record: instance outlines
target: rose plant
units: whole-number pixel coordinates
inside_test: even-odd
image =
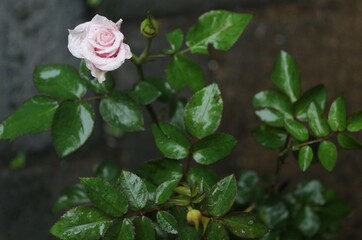
[[[345,99],[341,96],[335,99],[328,109],[326,105],[327,94],[325,86],[319,85],[302,94],[300,78],[295,61],[287,52],[281,51],[277,57],[270,77],[276,88],[262,91],[256,94],[252,102],[258,117],[264,123],[252,131],[256,142],[267,148],[279,150],[279,156],[276,160],[276,171],[265,181],[254,172],[246,170],[219,179],[214,171],[208,166],[223,159],[230,154],[238,141],[231,135],[217,132],[222,116],[223,102],[219,86],[215,83],[206,86],[201,68],[187,54],[208,54],[209,44],[221,51],[229,51],[252,19],[252,15],[219,10],[204,13],[185,35],[180,28],[165,35],[170,45],[162,54],[151,54],[152,41],[158,32],[157,22],[150,14],[141,24],[141,33],[148,40],[145,49],[140,55],[132,54],[120,30],[121,19],[115,23],[99,15],[69,31],[69,51],[76,57],[82,59],[79,71],[67,65],[41,65],[34,69],[34,84],[40,94],[28,100],[19,109],[2,121],[0,128],[0,139],[14,139],[19,136],[50,130],[53,144],[58,155],[63,158],[77,150],[83,145],[92,133],[95,113],[89,101],[98,101],[101,118],[113,128],[129,131],[151,130],[157,147],[162,155],[159,159],[144,162],[135,173],[120,168],[113,162],[102,162],[96,168],[94,177],[80,178],[80,182],[63,190],[54,206],[54,211],[68,210],[53,226],[50,231],[56,238],[67,240],[80,239],[94,240],[101,239],[113,240],[140,239],[261,239],[266,240],[289,239],[328,239],[338,231],[341,219],[350,211],[349,206],[331,190],[326,190],[317,179],[299,183],[296,189],[285,189],[285,182],[278,177],[282,164],[291,156],[298,160],[301,171],[307,171],[311,164],[319,162],[329,172],[336,167],[338,147],[346,149],[362,149],[362,144],[352,134],[362,131],[362,112],[347,116]],[[126,59],[131,59],[137,70],[140,80],[128,91],[120,91],[115,88],[115,81],[109,72],[120,67]],[[166,70],[166,81],[161,78],[145,76],[143,70],[144,64],[158,58],[168,58],[169,62]],[[157,100],[168,109],[169,115],[158,115],[152,105]],[[145,107],[154,122],[149,126],[145,126],[141,107]],[[177,94],[187,88],[194,94],[187,101]]]

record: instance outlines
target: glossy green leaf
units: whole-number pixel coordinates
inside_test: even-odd
[[[186,240],[201,239],[200,233],[196,230],[194,226],[193,226],[186,225],[181,228],[180,227],[179,234],[177,240]]]
[[[158,99],[161,101],[169,101],[174,93],[174,90],[173,90],[168,82],[162,79],[154,77],[147,77],[149,78],[145,78],[145,82],[148,82],[161,92],[161,94]]]
[[[183,41],[183,33],[181,29],[178,28],[173,31],[166,34],[167,39],[171,47],[171,52],[175,52],[179,50],[181,48]]]
[[[344,133],[340,133],[337,135],[338,145],[345,149],[362,149],[362,143],[352,136],[348,134]]]
[[[163,183],[157,187],[155,197],[155,203],[158,205],[165,203],[167,201],[168,201],[172,194],[174,189],[176,188],[180,180],[181,179],[172,179],[174,180],[170,180]]]
[[[254,191],[256,187],[259,182],[259,178],[255,171],[247,170],[242,170],[237,176],[237,194],[236,201],[238,204],[243,205],[248,203],[252,200]]]
[[[204,75],[202,70],[200,66],[187,57],[181,54],[178,54],[173,56],[166,69],[166,73],[168,81],[172,88],[178,91],[182,89],[187,86],[194,92],[199,90],[204,87]]]
[[[146,204],[148,199],[148,192],[145,183],[136,175],[130,172],[126,171],[122,171],[120,176],[118,180],[118,184],[123,192],[127,196],[129,203],[129,205],[138,210],[143,208]]]
[[[218,179],[216,173],[211,169],[205,166],[197,166],[190,168],[190,169],[187,176],[187,182],[192,186],[198,185],[199,186],[203,179],[204,182],[205,181],[208,186],[212,186],[216,183]]]
[[[220,222],[216,221],[212,221],[208,224],[207,229],[205,235],[205,240],[229,240],[229,235],[227,230],[226,229]]]
[[[348,117],[347,128],[348,131],[353,132],[357,132],[362,130],[362,111],[360,112],[355,113]]]
[[[56,224],[52,226],[50,230],[51,234],[63,240],[97,240],[101,238],[105,233],[112,223],[112,219],[99,210],[91,207],[82,206],[70,210],[64,214]]]
[[[229,176],[224,178],[214,185],[211,190],[210,193],[208,200],[208,205],[207,209],[209,213],[213,216],[217,216],[218,217],[223,215],[228,211],[229,211],[235,200],[237,191],[236,180],[233,174]]]
[[[95,171],[95,175],[100,178],[104,179],[106,181],[113,184],[116,183],[116,182],[119,177],[121,172],[120,168],[116,163],[109,161],[104,161],[98,165]]]
[[[324,85],[318,85],[314,87],[305,92],[302,96],[295,104],[295,115],[298,119],[302,121],[306,121],[308,120],[307,113],[309,106],[312,102],[316,103],[319,108],[323,110],[324,110],[327,98],[327,93],[325,88]]]
[[[38,91],[49,95],[56,98],[65,99],[73,99],[82,97],[86,92],[86,88],[83,82],[76,69],[67,65],[55,64],[53,65],[40,65],[35,67],[33,76],[34,80],[34,84]]]
[[[164,182],[170,180],[175,179],[179,179],[181,178],[183,173],[183,169],[181,164],[180,161],[169,159],[161,159],[157,160],[154,160],[148,161],[142,165],[141,166],[138,170],[141,174],[143,178],[144,177],[151,182],[156,185],[159,185]]]
[[[180,99],[171,103],[169,115],[170,119],[170,123],[180,129],[185,130],[184,116],[184,112],[186,103],[187,103],[185,99]]]
[[[272,149],[275,149],[280,147],[284,145],[286,140],[287,136],[286,132],[283,129],[271,127],[263,125],[262,125],[258,127],[254,129],[253,128],[252,134],[257,143],[264,147]]]
[[[226,216],[223,220],[224,223],[234,235],[235,235],[242,238],[253,239],[259,238],[265,235],[268,231],[268,229],[254,214],[242,212],[235,212]]]
[[[286,94],[290,99],[293,103],[297,101],[300,95],[300,87],[301,89],[300,77],[298,71],[297,66],[294,60],[291,55],[284,51],[281,51],[278,55],[275,61],[271,76],[272,82]]]
[[[166,123],[158,123],[151,126],[152,131],[155,141],[157,148],[162,152],[165,157],[173,159],[183,159],[189,155],[189,151],[191,144],[188,139],[182,131],[176,127]]]
[[[309,181],[303,181],[298,184],[297,188],[294,193],[300,199],[304,202],[312,204],[320,205],[324,205],[326,201],[326,200],[323,194],[324,190],[323,186],[320,181],[316,180],[311,180]]]
[[[84,187],[80,184],[76,184],[76,185],[69,186],[64,189],[59,195],[57,200],[56,201],[53,206],[53,210],[54,212],[58,212],[59,210],[72,207],[86,203],[89,203],[90,201],[85,191]]]
[[[190,134],[200,139],[205,137],[215,132],[220,124],[223,106],[223,102],[221,98],[221,94],[219,89],[216,84],[211,84],[194,94],[186,105],[185,110],[184,117],[185,121],[185,125]]]
[[[309,238],[313,237],[318,231],[320,226],[319,216],[315,213],[313,211],[310,206],[305,206],[300,214],[298,215],[297,224],[298,229],[302,232],[303,235]]]
[[[282,222],[288,219],[289,215],[288,209],[287,208],[285,204],[281,201],[277,200],[267,199],[258,204],[257,211],[260,218],[269,228],[277,228],[276,226]]]
[[[168,212],[164,211],[159,211],[156,216],[157,222],[160,225],[161,229],[168,233],[173,234],[177,234],[178,232],[179,227],[177,222],[174,216]]]
[[[76,150],[82,146],[92,133],[94,122],[94,114],[93,110],[89,104],[85,102],[79,102],[65,101],[61,103],[61,104],[55,114],[51,131],[52,141],[55,147],[56,151],[60,157],[64,157],[68,155]]]
[[[104,238],[104,240],[134,240],[135,238],[135,228],[133,224],[130,219],[124,218],[121,223],[121,221],[117,221],[108,229]]]
[[[152,222],[148,217],[142,216],[143,217],[138,217],[134,219],[134,224],[136,232],[136,236],[135,239],[138,240],[155,240],[155,230]]]
[[[102,99],[100,103],[99,110],[101,115],[105,121],[109,124],[113,126],[124,130],[131,131],[143,130],[143,118],[142,113],[139,107],[131,98],[124,94],[120,92],[115,92],[107,97]]]
[[[229,155],[235,146],[236,146],[237,142],[233,136],[226,134],[214,134],[206,137],[197,142],[193,146],[193,158],[197,163],[206,165],[214,163],[220,160]]]
[[[128,203],[127,199],[122,192],[115,187],[109,183],[99,178],[81,178],[80,180],[87,192],[88,197],[90,198],[95,205],[103,211],[108,214],[116,217],[121,215],[127,212],[128,208]]]
[[[58,103],[54,100],[43,96],[35,96],[26,102],[13,113],[1,122],[0,127],[0,139],[4,140],[5,139],[13,140],[18,137],[24,135],[28,134],[32,134],[42,132],[50,129],[53,119],[55,113],[58,107]]]
[[[264,109],[256,110],[255,113],[258,118],[262,121],[268,125],[275,127],[283,127],[283,121],[284,117],[283,113],[281,113],[273,109],[265,108]]]
[[[284,94],[278,91],[274,90],[266,90],[260,92],[255,95],[252,101],[253,107],[256,108],[271,108],[280,112],[287,115],[292,115],[293,113],[293,107],[288,97]]]
[[[346,216],[350,213],[352,209],[351,206],[344,201],[340,199],[336,198],[326,203],[326,205],[320,210],[324,213],[330,217],[336,219],[341,219]]]
[[[213,10],[215,11],[210,11],[200,16],[196,24],[189,29],[186,36],[186,45],[190,48],[192,53],[208,53],[208,45],[212,44],[214,48],[225,51],[229,50],[233,45],[239,37],[251,20],[253,15],[249,14],[243,14],[235,13],[223,10]]]
[[[284,119],[284,125],[287,132],[291,134],[291,136],[299,141],[303,141],[301,142],[308,140],[309,136],[308,129],[301,123],[295,120],[291,119]]]
[[[346,127],[346,121],[347,123],[346,116],[346,106],[345,102],[344,97],[340,96],[332,103],[330,108],[328,117],[328,121],[330,128],[334,131],[344,131]]]
[[[324,142],[320,143],[318,150],[318,157],[323,167],[327,170],[331,172],[334,168],[336,164],[337,158],[338,153],[335,144],[329,141],[322,141]]]
[[[151,84],[147,82],[143,81],[144,82],[137,83],[132,89],[129,94],[137,103],[145,105],[149,104],[156,100],[161,94],[161,92],[155,87]]]
[[[309,107],[307,112],[309,124],[310,128],[317,138],[318,137],[323,137],[327,136],[330,132],[330,131],[327,120],[324,118],[323,113],[319,106],[312,102]]]
[[[308,169],[313,159],[313,151],[311,147],[309,146],[304,146],[299,150],[298,155],[298,160],[300,169],[304,172]]]
[[[280,235],[279,237],[280,233],[275,231],[270,231],[272,232],[269,232],[266,234],[261,238],[259,239],[262,240],[281,240]],[[298,240],[300,239],[289,238],[285,238],[283,239],[289,239]]]

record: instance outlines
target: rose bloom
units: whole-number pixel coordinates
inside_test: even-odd
[[[100,15],[96,15],[91,21],[79,25],[72,30],[69,30],[68,43],[68,48],[72,55],[78,58],[84,59],[87,67],[91,72],[91,73],[101,84],[105,79],[105,73],[116,69],[120,67],[126,59],[132,58],[132,54],[128,45],[123,42],[124,38],[123,34],[120,31],[120,26],[122,22],[122,19],[115,23]]]

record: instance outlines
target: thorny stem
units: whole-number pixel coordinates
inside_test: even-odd
[[[286,159],[291,148],[291,139],[290,135],[288,135],[284,146],[278,156],[276,160],[275,172],[274,173],[274,178],[271,184],[271,190],[275,193],[277,193],[277,187],[279,183],[280,177],[281,165],[284,164],[285,159]]]

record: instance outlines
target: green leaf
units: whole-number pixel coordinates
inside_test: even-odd
[[[79,102],[65,101],[61,103],[61,104],[55,114],[51,131],[52,141],[55,147],[56,151],[60,157],[64,157],[68,155],[76,150],[82,146],[92,133],[94,122],[94,114],[93,110],[89,104],[85,102]]]
[[[226,134],[214,134],[206,137],[202,139],[193,145],[193,158],[197,163],[202,164],[208,165],[216,162],[220,160],[229,155],[237,143],[237,142],[233,136]]]
[[[161,94],[158,99],[161,101],[165,101],[167,102],[170,100],[174,93],[174,91],[171,87],[168,82],[162,79],[154,77],[147,77],[149,78],[145,78],[145,82],[147,82],[154,86],[156,88],[161,92]]]
[[[357,132],[362,130],[362,111],[360,112],[355,113],[350,116],[349,116],[347,124],[347,130],[351,132]]]
[[[209,213],[213,216],[217,216],[218,217],[223,215],[228,211],[229,211],[235,200],[237,191],[236,180],[233,174],[229,176],[224,178],[214,185],[211,190],[210,193],[208,201],[208,205],[207,209]]]
[[[212,186],[216,183],[218,179],[216,173],[211,169],[205,166],[195,166],[190,169],[187,176],[187,182],[188,182],[190,186],[196,186],[194,185],[200,186],[201,181],[205,181],[208,186]]]
[[[216,221],[211,221],[208,225],[207,230],[205,236],[205,240],[229,240],[229,236],[228,232],[225,228],[220,222]]]
[[[315,213],[313,211],[310,206],[305,206],[302,210],[302,212],[298,215],[297,224],[298,229],[302,232],[303,235],[309,238],[313,237],[318,231],[320,226],[319,216]]]
[[[131,98],[124,94],[120,92],[115,92],[110,95],[102,99],[100,103],[99,110],[101,115],[105,121],[109,124],[113,126],[124,130],[131,131],[143,130],[143,125],[144,125],[142,113],[139,107]]]
[[[200,16],[196,24],[189,29],[186,36],[186,44],[190,49],[192,53],[208,53],[208,45],[211,44],[217,49],[225,51],[229,50],[233,45],[239,37],[251,20],[253,15],[249,14],[243,14],[235,13],[223,10],[213,10],[215,11],[210,11]]]
[[[221,94],[217,84],[211,84],[194,94],[186,105],[184,115],[185,125],[190,134],[200,139],[205,137],[215,132],[220,124],[222,113],[223,106],[223,102],[221,98]]]
[[[296,190],[295,191],[295,195],[302,200],[302,201],[310,204],[323,205],[325,204],[326,200],[323,194],[324,190],[323,186],[320,181],[316,180],[311,180],[309,181],[303,181],[299,183]]]
[[[362,143],[356,139],[352,136],[348,134],[344,133],[340,133],[337,135],[338,145],[345,149],[362,149]]]
[[[136,231],[136,240],[154,240],[155,238],[155,230],[152,221],[148,218],[144,216],[140,217],[135,218],[134,223]]]
[[[330,217],[336,219],[341,219],[346,216],[350,213],[352,209],[351,206],[344,201],[340,199],[337,198],[328,202],[327,203],[321,210],[321,211]]]
[[[324,168],[330,172],[333,170],[336,164],[337,158],[338,153],[335,144],[329,141],[322,141],[324,142],[320,143],[318,151],[318,157],[320,161]]]
[[[301,89],[300,77],[298,71],[297,66],[294,60],[291,55],[284,51],[281,51],[278,55],[275,61],[271,76],[272,82],[286,94],[290,99],[293,103],[297,101],[300,95],[300,87]]]
[[[101,238],[105,233],[109,227],[112,223],[112,219],[99,210],[91,207],[82,206],[70,210],[62,216],[58,222],[49,230],[54,236],[63,240],[97,240]]]
[[[330,128],[334,131],[344,131],[346,127],[346,121],[347,123],[346,116],[346,106],[345,102],[344,97],[340,96],[332,103],[330,108],[328,117],[328,121]]]
[[[190,59],[185,56],[181,54],[177,54],[172,58],[167,67],[166,70],[167,79],[172,88],[178,91],[182,89],[187,86],[194,92],[199,90],[204,87],[204,75],[201,67]]]
[[[186,226],[182,226],[179,230],[179,234],[177,240],[186,240],[201,239],[201,237],[198,231],[193,226],[185,225]]]
[[[283,122],[284,116],[283,114],[273,109],[263,108],[265,109],[257,110],[255,112],[256,116],[262,121],[268,125],[276,127],[282,127],[284,126]]]
[[[123,192],[125,193],[129,201],[129,204],[134,208],[138,210],[143,208],[146,204],[148,199],[148,192],[145,183],[136,175],[130,172],[124,171],[122,171],[119,179],[118,180],[118,184]]]
[[[180,180],[181,179],[174,179],[165,182],[158,186],[156,190],[155,203],[158,205],[160,205],[168,201],[171,196],[173,192],[173,189],[176,188]]]
[[[303,141],[301,142],[308,140],[309,136],[308,129],[301,123],[292,119],[284,119],[284,124],[285,128],[291,135],[291,136],[299,141]]]
[[[32,134],[42,132],[48,130],[51,126],[53,119],[55,113],[58,107],[58,103],[54,100],[43,96],[35,96],[27,101],[20,107],[11,115],[6,118],[0,125],[0,139],[4,140],[6,139],[13,140],[18,137],[24,135],[28,134]]]
[[[178,231],[179,227],[175,217],[168,212],[164,211],[159,211],[156,216],[157,220],[157,223],[160,225],[161,229],[168,233],[173,234],[178,234]]]
[[[257,143],[264,147],[272,149],[276,149],[283,146],[285,143],[287,136],[286,132],[282,129],[280,128],[276,128],[263,125],[262,125],[258,127],[254,129],[253,128],[252,134]]]
[[[185,130],[184,117],[184,111],[186,103],[187,103],[185,99],[181,99],[171,103],[169,115],[170,119],[170,123],[180,129]]]
[[[268,229],[254,214],[242,212],[235,212],[226,216],[223,220],[224,223],[234,235],[239,236],[237,237],[252,239],[259,238],[265,235],[268,231]]]
[[[117,179],[119,178],[120,174],[121,173],[120,168],[116,163],[109,161],[104,161],[99,165],[98,165],[95,171],[95,175],[98,177],[103,179],[108,182],[113,184],[116,183]]]
[[[133,224],[130,219],[125,218],[122,222],[118,221],[109,228],[105,235],[104,240],[134,240],[135,238],[135,228],[133,225]]]
[[[81,178],[80,180],[87,192],[87,194],[94,204],[103,211],[108,214],[117,217],[122,215],[128,211],[128,205],[126,197],[115,187],[109,183],[99,178]]]
[[[323,117],[323,113],[319,106],[312,102],[309,107],[307,112],[309,124],[310,128],[317,138],[318,137],[326,137],[330,132],[327,120]]]
[[[38,91],[49,95],[56,98],[63,99],[73,99],[82,97],[86,92],[86,88],[83,83],[83,82],[76,69],[67,65],[56,64],[52,65],[41,65],[35,67],[33,76],[34,80],[34,84]]]
[[[165,123],[160,123],[151,125],[152,132],[158,149],[162,152],[165,157],[173,159],[183,159],[189,155],[189,151],[191,144],[188,139],[180,129],[169,124]]]
[[[260,92],[255,95],[252,101],[253,107],[256,108],[271,108],[280,112],[287,115],[292,115],[293,113],[293,107],[288,97],[284,94],[278,91],[274,90],[266,90]]]
[[[9,164],[9,168],[13,170],[18,170],[24,168],[26,164],[26,156],[23,152],[19,152],[15,157],[10,160]]]
[[[75,185],[66,187],[59,195],[57,200],[56,201],[53,206],[53,210],[54,212],[58,212],[59,210],[79,205],[90,202],[89,198],[88,198],[84,188],[81,184],[77,184]]]
[[[269,228],[277,228],[278,224],[288,219],[289,215],[289,213],[286,206],[282,201],[269,199],[262,201],[257,207],[257,211],[260,218]]]
[[[171,48],[171,52],[175,52],[179,50],[181,48],[183,40],[183,33],[181,29],[178,28],[173,31],[166,34],[167,39],[170,44]]]
[[[175,179],[179,179],[181,178],[183,173],[183,169],[181,164],[179,161],[170,159],[160,159],[158,160],[154,160],[148,161],[142,165],[141,166],[138,170],[141,174],[144,177],[151,182],[156,185],[159,185],[164,182],[170,180]]]
[[[314,87],[305,92],[302,96],[295,104],[295,114],[297,118],[298,119],[302,121],[306,121],[308,120],[307,116],[307,112],[310,104],[313,102],[317,104],[321,110],[324,110],[326,102],[327,97],[327,93],[325,88],[324,85],[318,85]]]
[[[313,151],[311,147],[309,146],[304,146],[299,150],[298,155],[298,160],[300,169],[304,172],[308,169],[313,159]]]
[[[247,204],[247,203],[251,202],[256,188],[259,181],[258,175],[254,171],[248,170],[243,170],[238,174],[237,187],[237,193],[236,202],[241,205]]]
[[[137,83],[132,89],[129,94],[137,103],[145,105],[149,104],[156,100],[161,94],[161,92],[155,87],[151,84],[147,82],[143,81],[144,82]]]

